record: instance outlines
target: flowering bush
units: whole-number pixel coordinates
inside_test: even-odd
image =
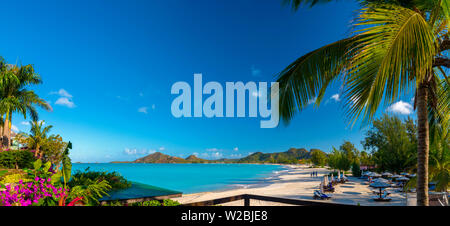
[[[60,187],[56,187],[51,184],[51,178],[47,178],[47,179],[36,177],[33,182],[24,183],[21,179],[18,184],[14,186],[8,185],[6,186],[6,190],[0,192],[0,205],[9,206],[19,206],[42,205],[46,206],[51,205],[57,205],[59,200],[60,199],[66,196],[68,190]]]
[[[27,169],[23,170],[28,174],[27,178],[19,180],[13,184],[6,185],[4,190],[0,192],[0,206],[28,206],[32,205],[39,206],[70,206],[83,204],[83,196],[69,195],[69,189],[64,189],[61,180],[62,177],[60,173],[56,173],[49,161],[44,164],[43,165],[41,160],[39,159],[33,163],[34,170]],[[68,198],[73,200],[67,204],[66,203]]]

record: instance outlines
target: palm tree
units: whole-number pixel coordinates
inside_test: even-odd
[[[42,83],[40,76],[34,72],[34,69],[32,65],[18,66],[7,64],[0,56],[0,113],[2,117],[2,128],[1,132],[2,138],[2,146],[10,147],[12,113],[18,113],[23,115],[26,120],[26,115],[30,115],[33,121],[38,121],[38,116],[35,105],[39,106],[47,110],[51,110],[50,106],[46,101],[42,99],[33,91],[25,89],[30,85],[34,85]]]
[[[52,125],[46,126],[44,128],[44,121],[32,121],[31,124],[30,134],[21,133],[19,136],[23,143],[24,142],[27,146],[27,147],[35,150],[35,157],[42,157],[43,153],[41,149],[41,147],[45,146],[50,139],[53,139],[53,135],[49,136],[48,135],[48,134],[50,130],[53,126]]]
[[[449,129],[448,121],[450,116],[448,96],[450,96],[449,81],[443,68],[450,68],[450,60],[447,53],[450,48],[449,20],[450,0],[367,0],[360,1],[361,7],[359,14],[354,22],[355,29],[351,36],[310,52],[299,58],[282,71],[278,78],[280,90],[280,116],[287,124],[295,113],[305,108],[310,100],[316,98],[315,104],[319,106],[328,85],[339,79],[342,83],[342,92],[348,117],[353,124],[358,120],[362,121],[363,125],[372,120],[382,102],[387,106],[409,91],[414,91],[418,122],[417,199],[418,205],[428,205],[428,164],[430,128],[440,133],[447,133]],[[295,10],[303,3],[313,5],[318,2],[327,2],[331,0],[289,0]]]

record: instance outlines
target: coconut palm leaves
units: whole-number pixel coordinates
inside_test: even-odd
[[[418,180],[418,205],[428,205],[427,196],[429,137],[430,127],[432,133],[448,134],[449,125],[449,80],[446,74],[446,69],[450,68],[450,61],[448,53],[450,48],[449,17],[449,0],[365,0],[360,2],[362,7],[359,14],[353,23],[355,28],[352,37],[336,42],[313,51],[299,58],[280,73],[278,79],[280,90],[280,116],[285,122],[289,122],[296,112],[302,110],[313,99],[319,104],[328,85],[339,77],[342,82],[342,90],[348,117],[354,124],[358,119],[365,123],[371,121],[382,104],[387,105],[397,100],[403,95],[411,91],[416,93],[415,104],[418,117],[418,165],[417,170]],[[312,5],[325,1],[291,0],[294,9],[305,3]]]
[[[344,82],[345,98],[349,107],[349,116],[354,119],[361,117],[368,120],[372,119],[380,104],[384,99],[386,104],[390,104],[398,98],[400,94],[415,86],[414,83],[422,81],[431,69],[436,49],[436,43],[431,28],[421,14],[412,10],[397,6],[387,5],[382,7],[370,8],[363,8],[356,23],[356,36],[363,35],[367,36],[359,40],[355,48],[355,54],[348,57],[348,70],[344,72],[346,76]]]
[[[360,37],[351,37],[353,38],[344,39],[310,52],[299,58],[283,70],[280,74],[278,80],[280,84],[280,115],[285,122],[289,122],[294,115],[297,109],[301,110],[307,106],[312,99],[319,105],[325,90],[330,83],[335,80],[343,69],[347,59],[348,53],[356,39]]]
[[[37,121],[38,117],[36,106],[42,107],[47,110],[51,110],[51,108],[46,101],[41,98],[33,91],[27,89],[28,86],[42,83],[40,76],[36,74],[32,65],[18,66],[7,64],[3,58],[0,58],[0,114],[5,116],[2,121],[4,121],[3,131],[2,129],[3,137],[3,145],[9,148],[10,142],[11,125],[12,113],[18,113],[22,115],[26,118],[29,114],[33,121]]]
[[[417,82],[423,80],[427,72],[431,69],[438,44],[434,37],[432,29],[421,14],[406,8],[388,5],[382,7],[372,8],[364,8],[359,15],[355,24],[356,29],[354,36],[325,46],[306,54],[295,61],[281,72],[278,78],[280,85],[280,115],[285,121],[289,121],[294,115],[297,110],[301,110],[306,107],[309,101],[317,98],[316,103],[320,103],[321,98],[329,83],[342,75],[344,95],[348,109],[348,117],[354,120],[361,118],[366,121],[372,119],[379,106],[384,100],[386,105],[396,100],[400,94],[413,90]]]
[[[44,127],[44,121],[32,121],[31,124],[30,134],[21,133],[20,136],[19,136],[28,147],[35,150],[35,157],[39,156],[38,155],[42,157],[43,152],[41,151],[41,147],[45,146],[49,140],[53,138],[54,135],[48,136],[48,134],[53,126],[49,125]]]

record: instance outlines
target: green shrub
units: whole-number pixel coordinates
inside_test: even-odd
[[[125,189],[131,187],[131,182],[127,181],[123,176],[116,172],[109,172],[93,171],[89,171],[89,167],[83,172],[78,170],[72,175],[71,179],[68,184],[70,188],[71,187],[83,185],[85,185],[87,181],[101,181],[106,180],[111,187],[111,190],[116,190]]]
[[[21,168],[19,169],[27,168],[31,168],[33,167],[33,163],[35,160],[33,153],[27,150],[11,150],[7,151],[4,151],[0,152],[0,167],[5,168],[13,169],[14,168]]]
[[[177,201],[175,201],[170,199],[167,199],[163,200],[163,205],[166,206],[177,206],[181,204]]]

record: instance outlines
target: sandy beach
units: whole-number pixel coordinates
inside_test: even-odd
[[[268,180],[265,186],[250,186],[246,188],[240,188],[228,190],[187,194],[175,199],[181,203],[189,203],[202,201],[220,198],[242,194],[249,194],[270,196],[297,199],[304,199],[313,200],[313,191],[319,189],[320,182],[325,174],[331,171],[323,168],[309,168],[306,166],[287,166],[287,171],[281,172],[279,176]],[[333,198],[325,202],[329,202],[359,205],[363,206],[378,205],[406,205],[406,199],[404,194],[397,192],[392,188],[387,189],[391,192],[390,198],[393,199],[389,202],[376,202],[370,197],[374,196],[371,188],[369,188],[367,181],[352,177],[348,177],[349,181],[343,184],[336,185],[334,193],[327,193],[332,194]],[[251,200],[251,206],[286,205],[286,204],[277,203],[255,200]],[[243,206],[243,200],[221,204],[225,206]],[[313,170],[318,172],[318,177],[311,177],[310,174]],[[412,195],[408,193],[408,197]]]

